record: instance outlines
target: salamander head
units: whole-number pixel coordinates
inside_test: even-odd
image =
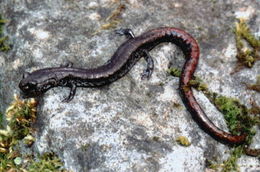
[[[23,96],[27,98],[30,97],[35,97],[39,96],[43,94],[49,89],[53,86],[53,83],[51,83],[51,80],[46,79],[45,75],[41,72],[36,71],[32,73],[27,73],[23,74],[23,79],[20,81],[19,85],[20,90],[21,89]]]

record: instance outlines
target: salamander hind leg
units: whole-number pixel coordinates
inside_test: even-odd
[[[67,103],[71,101],[74,97],[76,92],[76,89],[77,87],[75,83],[72,83],[68,86],[70,87],[70,91],[69,96],[65,98],[62,102],[67,102]]]
[[[135,38],[135,36],[132,30],[128,28],[119,28],[121,29],[117,29],[116,28],[115,33],[121,36],[124,35],[128,38]]]
[[[146,79],[150,79],[151,76],[153,72],[154,68],[154,63],[153,58],[152,58],[147,50],[142,50],[144,59],[145,59],[147,63],[147,67],[146,68],[141,75],[141,78],[142,80],[146,78]]]

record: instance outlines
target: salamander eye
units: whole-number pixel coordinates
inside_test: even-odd
[[[30,90],[35,88],[37,85],[37,83],[33,81],[34,82],[30,82],[26,84],[23,88],[26,90]]]

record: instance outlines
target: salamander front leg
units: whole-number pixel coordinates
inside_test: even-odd
[[[128,28],[119,28],[121,29],[117,29],[116,28],[115,33],[121,35],[119,36],[124,35],[128,38],[135,38],[135,36],[132,30]]]
[[[67,103],[73,99],[75,95],[76,91],[76,87],[77,89],[76,84],[72,83],[69,87],[70,87],[70,91],[69,96],[65,98],[62,102],[67,102]]]
[[[147,63],[147,67],[146,68],[141,75],[141,78],[142,80],[146,78],[147,79],[149,79],[151,76],[153,72],[154,68],[154,62],[152,58],[147,50],[142,50],[143,54],[143,56],[145,59]]]

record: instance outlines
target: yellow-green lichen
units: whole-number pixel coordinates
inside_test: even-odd
[[[187,147],[191,145],[191,143],[188,139],[188,138],[184,136],[180,136],[176,138],[176,140],[179,145]]]
[[[11,48],[11,46],[8,42],[9,37],[8,36],[4,36],[3,30],[4,30],[3,28],[5,24],[7,21],[3,19],[1,15],[0,16],[0,52],[6,52],[10,50]]]

